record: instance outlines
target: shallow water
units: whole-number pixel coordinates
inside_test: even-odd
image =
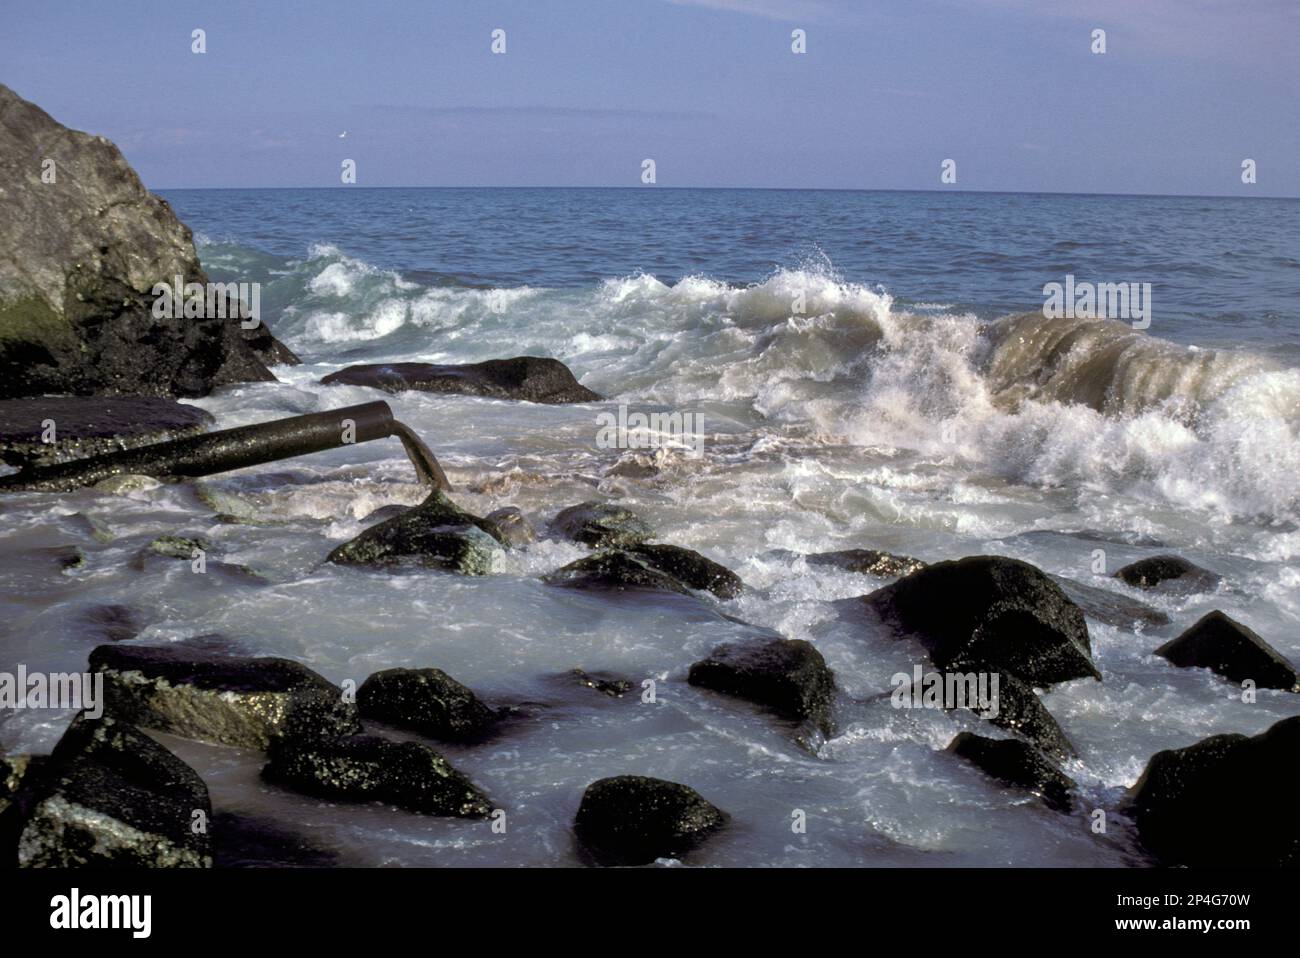
[[[732,826],[688,859],[697,865],[1123,865],[1141,861],[1123,819],[1094,836],[1086,811],[1113,807],[1153,752],[1228,730],[1252,734],[1300,710],[1300,697],[1266,690],[1249,706],[1209,672],[1176,669],[1150,651],[1215,607],[1252,627],[1292,660],[1300,659],[1300,508],[1294,476],[1300,471],[1300,273],[1293,201],[696,191],[182,191],[167,196],[200,236],[200,257],[215,279],[262,282],[262,317],[305,361],[276,371],[282,382],[235,387],[198,401],[223,427],[383,398],[436,452],[470,511],[518,505],[540,529],[561,508],[589,498],[618,498],[645,514],[665,541],[696,549],[736,570],[751,588],[733,602],[647,594],[613,597],[545,586],[539,577],[587,551],[550,539],[504,556],[492,575],[384,574],[321,564],[378,507],[422,498],[396,439],[200,481],[125,494],[13,495],[0,504],[3,658],[35,670],[79,670],[99,638],[88,611],[106,603],[138,609],[146,643],[218,633],[249,652],[296,657],[338,683],[391,666],[439,666],[496,704],[522,704],[524,716],[488,745],[442,749],[507,812],[508,829],[305,799],[260,783],[260,755],[164,738],[208,780],[215,807],[276,820],[354,864],[576,864],[569,826],[584,786],[602,776],[633,772],[684,781],[732,815]],[[878,697],[921,653],[838,604],[885,581],[805,564],[798,553],[876,547],[933,561],[986,552],[1014,556],[1079,581],[1134,594],[1092,570],[1100,548],[1108,571],[1153,552],[1174,551],[1225,576],[1215,594],[1150,598],[1173,622],[1139,632],[1088,621],[1102,682],[1067,682],[1043,698],[1081,753],[1069,767],[1085,798],[1073,816],[1058,815],[941,751],[975,717],[893,709]],[[685,670],[718,642],[766,629],[817,644],[843,688],[838,735],[812,753],[796,744],[793,728],[750,705],[689,687]],[[607,402],[557,407],[317,384],[322,376],[355,361],[465,362],[521,354],[555,355]],[[1085,321],[1004,318],[1041,305],[1041,287],[1071,271],[1082,279],[1153,282],[1156,308],[1151,330]],[[703,455],[600,448],[597,415],[619,406],[702,415]],[[217,560],[249,566],[266,581],[160,558],[135,568],[138,549],[162,533],[203,535]],[[42,752],[55,742],[69,714],[20,712],[2,717],[0,747]],[[562,677],[574,666],[656,681],[656,702],[603,697]],[[50,549],[79,546],[86,564],[64,571]],[[807,812],[807,834],[791,832],[793,810]]]

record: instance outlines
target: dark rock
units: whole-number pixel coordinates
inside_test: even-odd
[[[1177,555],[1163,554],[1136,561],[1119,569],[1114,575],[1131,586],[1147,590],[1156,589],[1184,593],[1193,593],[1213,590],[1221,582],[1221,576],[1196,565]]]
[[[17,844],[18,864],[28,867],[126,866],[131,867],[210,867],[213,861],[207,825],[212,815],[207,789],[200,777],[180,759],[133,726],[107,718],[92,720],[82,714],[75,719],[56,747],[40,777]]]
[[[1129,808],[1144,846],[1164,865],[1199,867],[1267,867],[1300,865],[1300,818],[1295,813],[1295,768],[1300,756],[1300,716],[1279,721],[1265,732],[1251,738],[1238,734],[1215,735],[1190,746],[1156,753],[1129,794]]]
[[[619,776],[595,781],[585,791],[575,821],[575,833],[585,852],[599,865],[635,865],[651,863],[658,858],[675,857],[693,849],[727,822],[728,816],[686,785],[640,776]]]
[[[324,377],[322,383],[367,386],[393,393],[411,390],[435,393],[471,395],[551,404],[580,403],[601,400],[599,395],[580,385],[566,366],[555,359],[536,357],[517,357],[462,365],[438,365],[414,362],[350,366]]]
[[[988,719],[992,724],[1020,735],[1052,757],[1061,760],[1075,757],[1077,752],[1057,721],[1030,686],[1010,673],[1000,673],[999,678],[998,701],[998,714]]]
[[[708,657],[691,665],[688,678],[690,684],[746,699],[772,708],[786,718],[811,721],[826,737],[835,734],[832,713],[835,690],[834,675],[817,649],[808,641],[778,638],[769,640],[758,639],[740,643],[726,643],[715,648]]]
[[[366,515],[361,521],[371,523],[376,523],[394,518],[403,514],[409,511],[410,507],[399,504],[391,504],[377,508]]]
[[[213,839],[214,868],[328,868],[340,864],[337,852],[317,846],[305,836],[272,820],[227,812],[218,812],[214,817],[210,831]]]
[[[606,547],[619,547],[624,548],[641,544],[653,535],[653,529],[645,520],[627,508],[613,504],[590,501],[564,509],[553,520],[551,527],[557,533],[582,544],[595,548]]]
[[[1158,648],[1154,653],[1181,667],[1204,667],[1236,682],[1253,681],[1257,687],[1279,689],[1294,692],[1300,691],[1300,675],[1295,667],[1251,629],[1216,610],[1207,614],[1176,638]]]
[[[1051,575],[1051,579],[1057,583],[1069,598],[1083,610],[1084,614],[1100,622],[1118,627],[1131,629],[1138,625],[1162,626],[1170,622],[1169,616],[1159,609],[1111,590],[1088,585],[1061,576]]]
[[[163,535],[152,540],[144,549],[145,554],[154,554],[166,557],[192,561],[200,553],[208,553],[211,549],[211,544],[200,538],[192,538],[170,535]]]
[[[1087,628],[1083,613],[1045,573],[1030,564],[1005,557],[976,556],[929,566],[865,597],[866,603],[895,628],[918,637],[941,670],[957,664],[987,671],[1009,672],[1027,682],[1044,686],[1081,677],[1102,678],[1092,659]]]
[[[494,522],[474,516],[460,508],[441,491],[434,491],[423,503],[400,514],[370,527],[351,540],[335,548],[326,561],[339,564],[387,568],[403,564],[442,569],[472,575],[484,575],[491,571],[494,556],[506,542],[504,537]]]
[[[492,812],[492,804],[474,784],[430,747],[414,741],[397,742],[371,735],[358,735],[330,742],[276,744],[262,775],[272,783],[318,797],[357,802],[378,801],[423,814],[469,818],[487,818]]]
[[[653,568],[672,576],[690,588],[707,591],[723,599],[736,598],[743,589],[743,584],[739,577],[724,566],[692,550],[670,544],[644,544],[630,547],[627,551],[643,560]]]
[[[88,607],[81,616],[93,639],[111,642],[126,641],[136,637],[144,630],[146,624],[141,613],[129,606],[114,604],[105,604]]]
[[[611,697],[621,697],[634,688],[635,684],[630,680],[604,672],[589,673],[581,669],[574,668],[569,674],[577,679],[578,683],[584,687],[594,690]]]
[[[547,583],[571,588],[598,589],[621,591],[629,589],[656,589],[690,595],[690,589],[674,577],[658,570],[642,559],[627,552],[618,550],[597,553],[564,566],[543,577]]]
[[[927,563],[911,557],[875,550],[851,549],[806,555],[808,565],[834,567],[850,572],[884,578],[896,578],[910,574],[926,567]]]
[[[360,729],[355,706],[344,701],[342,690],[300,663],[282,658],[242,657],[190,648],[108,645],[96,647],[90,655],[90,669],[104,674],[105,714],[149,728],[201,741],[264,750],[279,738],[346,736]]]
[[[375,673],[365,680],[357,692],[357,705],[363,717],[408,729],[439,740],[457,742],[481,741],[491,733],[502,717],[482,702],[471,690],[436,668],[413,669],[395,668]]]
[[[37,778],[44,764],[49,759],[45,756],[34,756],[23,754],[0,756],[0,816],[5,812],[25,788],[30,789],[32,781]]]
[[[520,509],[514,507],[505,507],[494,511],[487,516],[486,520],[494,524],[508,545],[515,547],[521,547],[535,540],[536,536],[535,531]]]
[[[1007,785],[1028,790],[1041,798],[1048,807],[1067,814],[1073,805],[1069,792],[1077,786],[1071,779],[1030,744],[1014,739],[995,740],[963,731],[949,744],[947,751],[968,760],[992,777]]]
[[[59,397],[0,400],[0,461],[16,466],[52,464],[199,434],[214,421],[212,416],[201,408],[158,397]],[[46,420],[54,423],[53,442],[42,442]]]
[[[108,140],[65,128],[41,110],[0,84],[0,183],[4,183],[5,216],[0,223],[0,399],[47,394],[182,396],[203,396],[219,385],[274,379],[259,352],[259,344],[275,342],[268,331],[244,331],[238,318],[155,318],[153,289],[156,283],[206,283],[189,230],[177,219],[166,202],[148,192],[117,149]],[[54,160],[55,182],[41,180],[45,159]]]

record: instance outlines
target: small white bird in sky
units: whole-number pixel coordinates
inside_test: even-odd
[[[346,138],[347,134],[346,130],[339,134],[339,138]]]

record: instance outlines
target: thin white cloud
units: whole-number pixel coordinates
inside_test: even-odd
[[[829,0],[666,0],[676,6],[688,6],[758,17],[772,20],[794,22],[826,22],[842,18],[852,7],[834,3]]]

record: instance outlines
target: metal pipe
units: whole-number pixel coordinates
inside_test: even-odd
[[[52,465],[26,468],[16,474],[0,478],[0,491],[66,491],[94,484],[112,476],[136,474],[162,479],[204,476],[340,447],[395,436],[400,438],[421,482],[450,492],[451,486],[434,456],[414,432],[394,418],[388,403],[379,401],[223,430]]]

